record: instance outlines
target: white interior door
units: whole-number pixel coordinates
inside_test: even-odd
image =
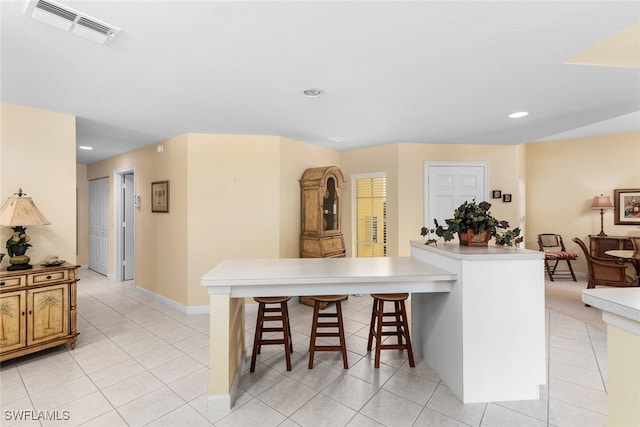
[[[108,275],[108,244],[109,240],[108,229],[108,200],[109,183],[108,178],[101,178],[103,179],[91,180],[89,186],[89,193],[90,201],[89,205],[90,213],[90,248],[90,261],[89,268],[101,274]]]
[[[471,201],[475,198],[476,202],[487,200],[487,164],[480,163],[446,162],[425,162],[425,207],[425,227],[434,228],[434,218],[442,225],[446,225],[444,220],[452,217],[455,209],[465,201]]]

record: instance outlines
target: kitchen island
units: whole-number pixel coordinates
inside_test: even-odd
[[[545,383],[544,332],[544,298],[543,253],[535,251],[501,249],[491,257],[475,258],[487,249],[478,249],[463,263],[472,262],[483,266],[481,278],[473,279],[465,270],[445,261],[447,257],[455,261],[457,254],[445,251],[436,259],[426,255],[432,248],[420,248],[412,242],[412,257],[362,258],[237,259],[224,260],[201,278],[202,285],[207,286],[210,294],[210,384],[209,407],[216,410],[232,408],[239,378],[245,370],[244,312],[245,296],[314,295],[410,292],[412,308],[412,334],[415,352],[423,354],[450,387],[463,402],[532,399],[538,398],[539,385]],[[482,351],[465,345],[489,338],[499,341],[498,350]],[[485,392],[470,386],[486,378],[474,370],[482,366],[490,368],[491,380],[484,384]],[[510,280],[493,278],[504,273],[515,275]],[[433,366],[431,356],[438,362],[439,367]],[[439,363],[451,358],[452,364]],[[478,298],[477,305],[472,303],[471,298]],[[485,360],[488,355],[496,360]],[[484,316],[477,315],[484,309]],[[450,343],[443,336],[450,336]]]

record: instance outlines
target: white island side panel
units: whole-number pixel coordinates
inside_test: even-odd
[[[412,242],[412,256],[456,273],[458,278],[449,294],[412,296],[412,322],[421,322],[420,336],[414,336],[415,346],[464,403],[535,399],[539,398],[539,386],[546,383],[543,256],[541,252],[512,248],[468,248],[452,244],[440,244],[438,248],[427,247],[421,242]]]

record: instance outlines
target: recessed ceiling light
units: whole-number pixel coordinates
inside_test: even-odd
[[[328,140],[338,143],[346,141],[346,138],[337,136],[335,137],[329,137]]]
[[[508,115],[509,118],[519,118],[527,116],[530,113],[526,112],[522,111],[523,112],[515,112]]]
[[[308,97],[313,97],[313,98],[317,97],[321,97],[324,93],[324,91],[320,89],[314,88],[310,89],[308,89],[303,91],[303,94]]]
[[[93,147],[87,146],[79,146],[78,148],[82,150],[93,150]]]

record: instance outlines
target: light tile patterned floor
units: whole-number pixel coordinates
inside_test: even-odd
[[[2,363],[0,375],[1,391],[2,426],[190,426],[394,426],[606,426],[606,330],[547,310],[548,385],[541,387],[541,400],[462,405],[424,360],[419,359],[415,368],[409,368],[404,353],[383,351],[383,365],[376,371],[365,349],[371,302],[369,296],[352,296],[344,304],[350,368],[344,371],[338,354],[318,353],[313,371],[306,368],[311,307],[295,305],[291,310],[294,346],[293,371],[285,371],[283,351],[271,346],[264,347],[255,373],[242,375],[238,401],[231,412],[216,413],[207,411],[208,377],[208,315],[185,315],[137,291],[130,282],[115,283],[89,270],[81,270],[79,288],[78,346],[74,351],[60,347]],[[59,416],[68,414],[70,419],[61,421],[16,421],[18,410],[58,412]],[[249,355],[255,324],[255,314],[246,314],[246,339]]]

